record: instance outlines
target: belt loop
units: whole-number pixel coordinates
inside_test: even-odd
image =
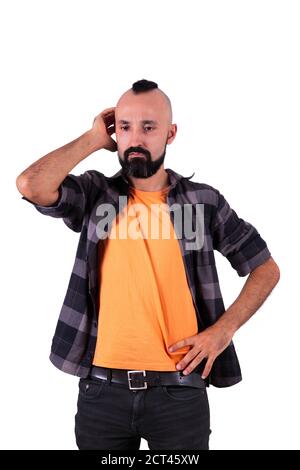
[[[111,385],[112,377],[112,370],[113,369],[109,368],[107,370],[107,377],[108,385]]]

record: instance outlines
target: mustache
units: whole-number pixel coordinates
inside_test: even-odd
[[[133,152],[140,153],[146,156],[147,160],[151,158],[151,153],[146,150],[139,147],[132,147],[128,149],[124,152],[124,159],[128,160],[129,154]]]

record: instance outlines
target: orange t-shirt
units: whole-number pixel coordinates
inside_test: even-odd
[[[131,187],[127,204],[114,220],[109,236],[104,240],[103,247],[102,261],[99,267],[99,316],[97,342],[93,361],[94,365],[113,368],[166,371],[175,371],[177,362],[189,351],[190,345],[171,353],[167,350],[170,345],[184,338],[198,333],[197,318],[187,280],[179,243],[170,218],[166,197],[169,188],[167,187],[159,191],[145,191]],[[139,208],[136,204],[143,204]]]

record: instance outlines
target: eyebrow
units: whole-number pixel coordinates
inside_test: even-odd
[[[140,122],[144,124],[158,124],[158,121],[152,120],[141,120]],[[119,119],[118,124],[129,124],[130,122],[131,121],[124,120],[120,120]]]

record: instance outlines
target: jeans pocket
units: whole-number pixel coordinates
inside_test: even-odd
[[[78,385],[79,387],[79,396],[87,400],[90,400],[98,398],[103,390],[106,382],[106,380],[97,379],[85,378],[81,378]]]
[[[183,401],[202,398],[207,398],[206,388],[200,388],[191,386],[181,385],[162,385],[162,389],[165,395],[169,398],[179,401]]]

